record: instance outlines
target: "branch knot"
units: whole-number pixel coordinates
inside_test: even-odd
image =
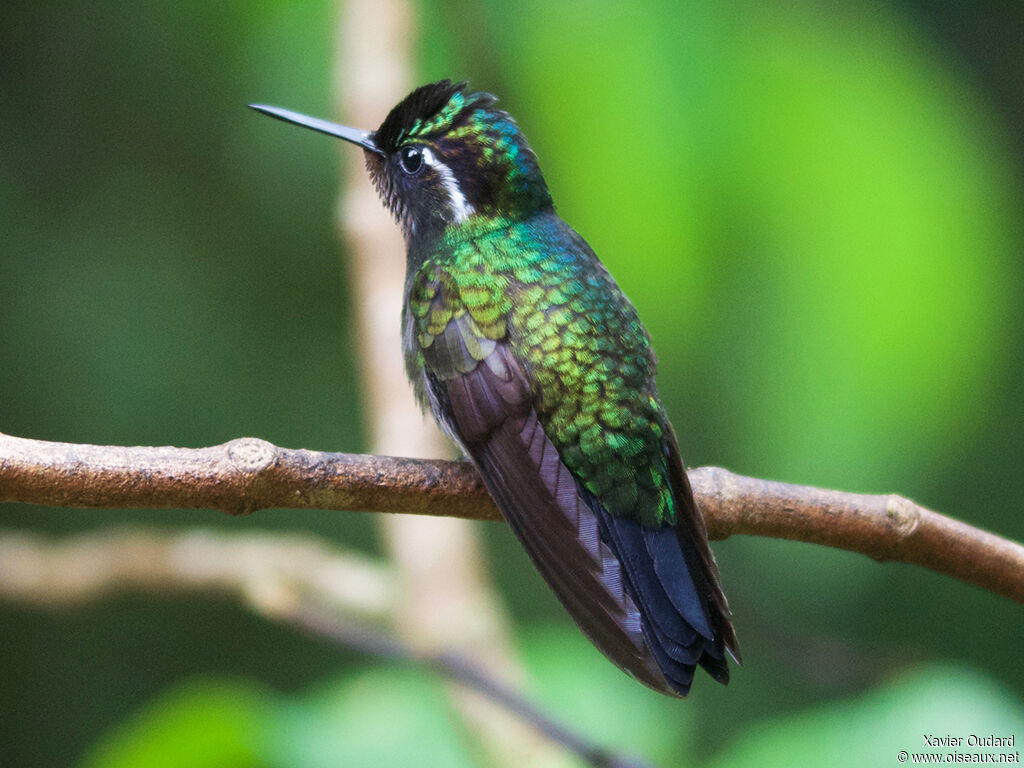
[[[891,494],[887,497],[885,510],[887,518],[893,523],[893,531],[898,537],[897,543],[901,543],[915,533],[920,521],[919,507],[905,497],[895,494]]]
[[[238,470],[248,474],[256,474],[271,466],[275,461],[277,454],[277,448],[269,442],[258,438],[248,437],[243,437],[227,442],[226,447],[228,456]]]

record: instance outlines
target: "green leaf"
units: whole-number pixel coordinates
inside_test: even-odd
[[[270,765],[257,757],[261,735],[270,722],[274,704],[268,694],[254,684],[238,681],[200,680],[175,689],[155,700],[107,734],[90,751],[81,764],[82,768],[254,768]]]
[[[273,765],[282,768],[336,768],[340,765],[406,768],[470,768],[474,765],[456,729],[456,722],[438,678],[426,672],[403,666],[381,666],[372,668],[325,687],[303,699],[288,702],[282,706],[271,733],[267,734]]]
[[[427,672],[400,666],[383,666],[361,672],[295,697],[283,697],[242,681],[199,680],[168,691],[107,733],[85,758],[81,768],[334,768],[340,765],[353,766],[440,768],[469,768],[473,766],[438,678]]]
[[[1024,733],[1024,706],[1003,687],[969,669],[947,666],[935,666],[902,676],[881,688],[846,702],[832,702],[792,715],[778,718],[756,725],[712,761],[710,768],[763,768],[822,765],[838,768],[897,764],[897,753],[902,750],[919,753],[935,751],[924,746],[923,734],[949,735],[966,739],[970,734],[1005,736]],[[991,750],[963,746],[959,751],[983,752]]]
[[[639,755],[659,763],[684,765],[691,762],[695,725],[693,709],[684,701],[667,697],[649,690],[629,677],[604,658],[575,627],[564,626],[533,630],[524,637],[523,651],[530,678],[528,694],[546,712],[587,737],[597,746],[618,751],[624,755]],[[697,684],[704,687],[710,681],[702,680]]]

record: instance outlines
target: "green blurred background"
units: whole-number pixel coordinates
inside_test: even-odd
[[[865,492],[895,492],[1009,537],[1024,539],[1024,334],[1021,206],[1024,174],[1024,5],[1017,3],[650,2],[514,0],[444,3],[418,3],[420,81],[452,75],[499,94],[531,139],[563,216],[585,235],[638,306],[660,353],[660,386],[690,465],[719,464],[744,474]],[[334,228],[338,146],[258,117],[243,106],[254,99],[329,117],[336,6],[328,2],[4,1],[0,34],[0,430],[20,436],[75,442],[203,446],[250,434],[287,446],[356,451],[363,446],[344,254]],[[812,546],[749,537],[715,545],[747,662],[727,690],[701,678],[688,702],[667,701],[628,681],[579,638],[503,525],[481,526],[535,681],[533,693],[550,710],[607,743],[670,765],[892,764],[896,749],[919,747],[922,732],[1024,734],[1024,615],[1017,604],[924,570]],[[0,764],[14,766],[290,766],[471,764],[433,678],[404,665],[384,665],[260,621],[225,600],[124,598],[61,614],[0,605]],[[276,511],[230,520],[210,512],[72,511],[3,504],[0,526],[66,534],[116,523],[310,531],[375,553],[378,547],[371,515]]]

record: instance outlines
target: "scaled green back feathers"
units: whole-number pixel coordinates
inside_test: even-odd
[[[423,364],[423,352],[453,319],[468,314],[472,335],[477,339],[510,341],[515,355],[529,370],[540,420],[567,465],[612,514],[631,516],[650,526],[675,523],[675,510],[668,486],[663,446],[665,418],[653,382],[656,362],[648,337],[633,307],[579,236],[566,242],[557,221],[540,218],[528,224],[505,224],[480,235],[462,230],[441,241],[412,277],[409,306],[419,348],[407,362],[414,377]]]

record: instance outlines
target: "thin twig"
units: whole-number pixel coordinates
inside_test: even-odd
[[[483,520],[501,520],[473,467],[464,462],[419,460],[283,449],[254,438],[241,438],[219,446],[199,449],[95,446],[45,442],[0,435],[0,500],[75,507],[206,508],[237,514],[272,507],[360,510],[449,516]],[[920,565],[1024,603],[1024,546],[929,510],[899,496],[854,494],[743,477],[719,468],[705,467],[689,472],[697,500],[705,515],[711,537],[722,539],[734,534],[760,535],[815,543],[858,552],[880,561],[898,561]]]
[[[267,614],[283,588],[316,595],[323,605],[340,614],[366,619],[389,620],[396,597],[392,574],[384,564],[352,552],[343,551],[307,535],[226,533],[202,529],[166,532],[118,526],[61,539],[23,531],[0,531],[0,600],[25,603],[42,608],[66,608],[94,602],[117,593],[173,594],[180,593],[219,594],[256,606],[260,614]]]

